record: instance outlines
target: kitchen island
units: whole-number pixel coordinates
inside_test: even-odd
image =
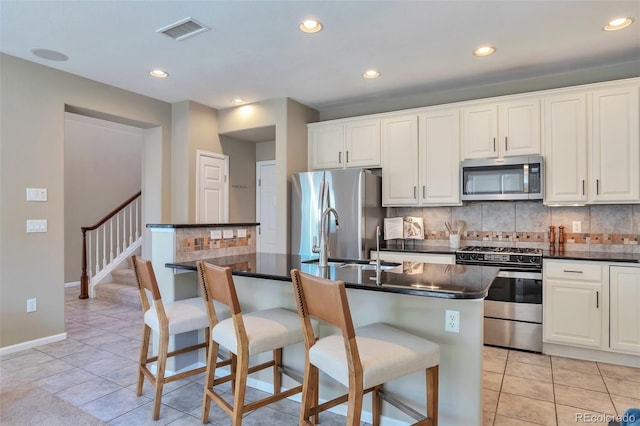
[[[242,308],[246,312],[278,306],[296,310],[293,288],[289,274],[292,267],[311,274],[345,282],[355,327],[374,322],[384,322],[433,341],[440,345],[439,421],[440,425],[480,425],[482,421],[483,300],[495,272],[479,266],[450,265],[408,262],[395,266],[386,263],[378,274],[372,265],[363,265],[332,259],[329,267],[321,268],[311,259],[293,255],[252,253],[241,255],[202,259],[209,263],[231,267]],[[425,373],[417,373],[388,383],[385,389],[422,413],[425,409]],[[196,261],[180,262],[165,262],[164,266],[175,273],[176,285],[197,287]],[[304,364],[304,346],[300,344],[285,349],[283,359],[287,366],[301,372]],[[388,404],[383,404],[383,425],[404,424],[413,420]],[[338,383],[326,378],[321,387],[321,399],[328,399],[344,391]],[[445,314],[447,310],[460,312],[459,332],[445,332]],[[249,385],[270,392],[270,376],[257,374]],[[370,398],[365,398],[363,421],[370,421]],[[320,335],[330,334],[337,330],[321,326]],[[346,413],[346,406],[339,406],[337,411]],[[294,385],[291,381],[284,386]],[[258,357],[255,362],[264,361]]]

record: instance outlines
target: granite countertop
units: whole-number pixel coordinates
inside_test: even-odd
[[[315,263],[308,263],[311,259],[295,255],[261,253],[224,257],[202,260],[217,265],[231,267],[234,275],[285,281],[291,281],[290,270],[296,268],[306,273],[331,279],[344,281],[347,288],[451,299],[483,299],[486,295],[498,268],[470,265],[448,265],[417,262],[405,262],[401,264],[382,263],[387,269],[380,272],[377,284],[375,270],[358,268],[351,265],[340,267],[341,262],[334,262],[330,259],[331,266],[322,269]],[[178,270],[196,271],[196,261],[175,263],[166,263],[166,267]]]
[[[217,223],[215,224],[147,224],[146,227],[150,229],[159,228],[171,229],[186,228],[205,228],[228,227],[256,226],[261,225],[258,223]]]

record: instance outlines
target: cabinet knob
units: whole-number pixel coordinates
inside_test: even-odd
[[[342,152],[339,152],[339,158],[338,160],[339,164],[342,164],[341,156]]]
[[[509,137],[505,136],[505,151],[508,151],[508,138]]]
[[[427,186],[423,185],[422,192],[423,193],[422,196],[424,198],[426,198],[426,187]]]

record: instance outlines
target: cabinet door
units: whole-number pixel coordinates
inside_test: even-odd
[[[344,140],[344,127],[341,123],[340,125],[333,124],[331,125],[323,125],[309,128],[308,132],[309,150],[311,169],[321,169],[342,168],[344,164],[343,152]]]
[[[380,159],[380,120],[376,119],[372,120],[361,120],[345,123],[345,157],[346,167],[380,167],[381,164]]]
[[[418,122],[416,114],[383,119],[381,123],[382,129],[382,147],[383,151],[382,166],[382,190],[383,206],[418,205]]]
[[[635,202],[640,201],[640,160],[638,90],[638,86],[616,88],[592,92],[592,120],[591,124],[592,140],[592,167],[593,173],[591,185],[594,202]]]
[[[497,104],[484,104],[463,109],[463,132],[462,139],[464,159],[493,158],[498,156],[497,143]]]
[[[539,99],[523,99],[525,100],[512,101],[499,104],[498,108],[499,138],[498,143],[500,156],[539,155],[541,151],[540,122],[540,103]]]
[[[544,99],[544,121],[545,173],[546,186],[545,191],[545,203],[561,204],[566,203],[586,203],[587,199],[586,189],[587,169],[587,147],[586,124],[587,114],[585,93],[575,93],[577,94],[555,96]]]
[[[587,284],[576,281],[569,281],[545,278],[544,283],[544,300],[543,304],[544,316],[543,325],[545,342],[559,343],[598,348],[601,347],[602,323],[601,284]]]
[[[448,110],[436,111],[420,115],[419,120],[419,151],[420,166],[419,170],[420,180],[419,195],[421,204],[451,205],[460,204],[460,110]]]
[[[630,267],[620,267],[612,266],[610,269],[610,349],[635,353],[640,353],[640,268]]]

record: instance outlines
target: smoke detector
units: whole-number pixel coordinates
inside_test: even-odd
[[[207,27],[190,17],[188,17],[155,31],[161,33],[177,41],[181,41],[194,36],[200,33],[210,30],[211,29]]]

